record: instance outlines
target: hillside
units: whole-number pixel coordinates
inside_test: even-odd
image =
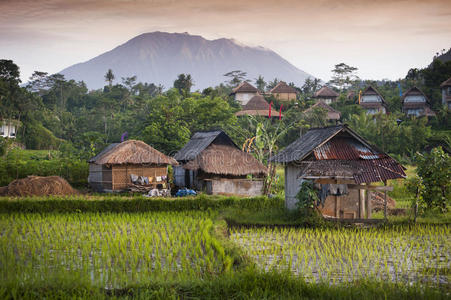
[[[268,81],[275,78],[300,85],[311,75],[297,68],[271,50],[260,47],[251,47],[242,45],[230,39],[224,39],[208,40],[200,36],[181,33],[152,32],[140,35],[115,48],[88,61],[71,66],[59,72],[68,79],[83,80],[90,89],[102,88],[105,84],[104,75],[110,67],[116,77],[115,82],[120,82],[120,78],[137,75],[138,81],[161,84],[166,88],[171,87],[178,74],[183,73],[188,73],[192,75],[195,84],[194,89],[202,89],[206,87],[217,85],[227,79],[222,75],[233,70],[241,70],[247,72],[248,78],[252,80],[261,75]]]

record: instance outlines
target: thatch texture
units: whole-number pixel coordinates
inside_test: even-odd
[[[327,114],[326,118],[328,119],[326,120],[339,120],[341,117],[341,113],[338,111],[337,111],[327,104],[320,100],[312,106],[303,112],[306,114],[310,113],[316,108],[320,108],[325,110]]]
[[[103,165],[143,164],[164,165],[176,165],[178,164],[176,160],[158,151],[152,147],[141,141],[135,140],[128,140],[121,143],[111,144],[99,154],[89,160],[89,163],[93,163]]]
[[[285,82],[281,81],[272,89],[270,91],[271,94],[275,94],[290,93],[297,93],[296,89],[286,84]]]
[[[245,81],[243,81],[236,87],[232,90],[232,94],[241,93],[257,93],[258,91],[259,90],[247,82]]]
[[[263,165],[251,155],[238,149],[237,147],[231,145],[217,144],[211,144],[194,159],[185,164],[183,168],[190,170],[201,170],[206,173],[225,175],[242,176],[250,174],[255,175],[267,175],[267,168]]]
[[[257,96],[252,97],[247,104],[243,106],[241,111],[238,112],[234,115],[239,116],[247,115],[258,116],[263,116],[268,117],[269,115],[269,108],[270,104],[265,100],[263,96],[259,95],[255,95]],[[274,109],[271,105],[272,117],[278,117],[278,115],[277,111],[274,111]]]
[[[6,187],[2,187],[0,195],[9,196],[15,196],[19,197],[30,196],[37,196],[60,195],[69,195],[78,194],[78,191],[72,188],[68,182],[64,179],[58,176],[50,176],[46,177],[34,176],[29,176],[22,179],[18,179],[13,181]]]
[[[326,86],[323,86],[321,89],[316,92],[315,91],[314,97],[317,98],[335,98],[339,96],[339,94],[330,88]]]

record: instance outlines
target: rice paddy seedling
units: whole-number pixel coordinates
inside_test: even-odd
[[[365,279],[371,279],[411,284],[416,283],[431,285],[451,285],[450,271],[451,267],[451,228],[447,226],[423,225],[410,226],[403,226],[380,228],[355,228],[323,229],[301,228],[297,229],[277,228],[233,228],[231,234],[231,239],[241,247],[262,269],[267,270],[274,268],[281,270],[287,269],[309,281],[317,282],[324,281],[331,283],[347,282]]]
[[[109,289],[158,281],[177,280],[192,278],[201,278],[208,274],[221,273],[225,267],[230,268],[232,258],[227,255],[219,242],[211,236],[212,223],[210,213],[192,212],[163,212],[155,213],[125,214],[121,213],[49,214],[0,214],[0,280],[2,284],[31,285],[63,278],[79,282],[88,282],[94,286]]]

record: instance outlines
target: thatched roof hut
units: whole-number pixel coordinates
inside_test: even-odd
[[[326,86],[323,86],[323,87],[314,93],[314,98],[319,99],[317,100],[323,101],[328,104],[335,102],[339,94],[330,88]]]
[[[128,140],[121,143],[115,143],[111,144],[98,154],[89,160],[89,174],[88,181],[92,188],[97,191],[114,191],[127,189],[132,183],[132,176],[141,176],[147,178],[150,184],[164,184],[167,180],[167,167],[169,164],[174,165],[178,164],[176,160],[167,156],[141,141],[135,140]]]
[[[251,175],[258,177],[264,177],[267,173],[267,168],[250,154],[243,151],[236,145],[226,133],[220,130],[214,130],[216,131],[196,132],[190,140],[174,157],[182,166],[175,169],[175,177],[176,185],[181,186],[193,186],[200,189],[208,188],[207,182],[216,181],[229,181],[227,190],[224,185],[216,190],[212,189],[211,193],[219,193],[246,194],[246,191],[234,192],[234,188],[243,187],[245,181],[248,189],[255,193],[261,193],[261,182],[246,181],[246,176]],[[257,185],[259,189],[253,189]]]
[[[305,109],[304,114],[308,114],[312,112],[315,108],[319,108],[325,110],[327,114],[326,117],[327,120],[337,121],[340,120],[341,116],[341,113],[333,108],[322,101],[321,100],[319,101],[306,110]]]
[[[260,116],[269,117],[269,110],[270,104],[266,101],[264,97],[260,95],[255,95],[257,96],[252,97],[246,105],[242,106],[242,110],[237,112],[235,115],[238,116],[248,115],[255,116]],[[279,115],[276,110],[275,112],[274,109],[271,105],[272,117],[278,117]]]
[[[222,131],[196,132],[190,140],[174,157],[178,161],[184,163],[183,168],[190,170],[201,170],[206,173],[212,174],[223,175],[244,176],[249,174],[256,175],[265,175],[267,171],[266,167],[263,165],[250,154],[243,151],[231,140],[229,136]]]
[[[93,163],[101,165],[113,165],[136,164],[143,164],[166,165],[170,164],[175,166],[178,162],[173,158],[165,155],[142,141],[136,140],[128,140],[121,143],[115,143],[111,144],[98,154],[89,160],[89,163]]]

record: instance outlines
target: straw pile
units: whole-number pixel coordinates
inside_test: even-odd
[[[384,210],[384,193],[382,192],[373,191],[371,194],[371,201],[372,209],[375,211],[379,211]],[[396,205],[396,201],[388,196],[387,197],[387,208],[392,209],[394,209]]]
[[[37,196],[60,195],[69,195],[78,194],[78,191],[72,188],[68,182],[64,179],[58,176],[41,177],[39,176],[28,176],[27,178],[19,179],[12,181],[8,186],[0,188],[0,195],[7,196]]]

